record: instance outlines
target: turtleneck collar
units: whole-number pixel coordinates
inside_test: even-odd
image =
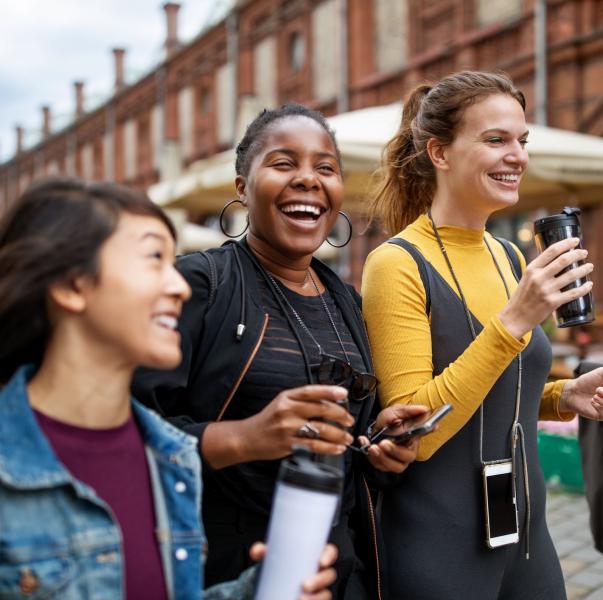
[[[469,229],[461,227],[448,225],[437,225],[438,232],[442,240],[445,245],[455,245],[467,247],[484,247],[484,237],[485,229]],[[427,214],[423,214],[416,220],[415,224],[422,233],[427,236],[435,239],[431,221]]]

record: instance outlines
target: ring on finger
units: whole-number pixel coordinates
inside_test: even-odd
[[[307,421],[306,423],[301,426],[298,430],[296,435],[301,438],[316,439],[320,437],[320,432],[311,422]]]

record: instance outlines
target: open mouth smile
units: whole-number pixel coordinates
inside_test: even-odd
[[[515,185],[519,183],[521,173],[515,173],[493,173],[487,174],[490,178],[498,182]]]
[[[176,316],[165,314],[160,314],[153,317],[153,321],[160,326],[167,329],[174,331],[177,329],[178,324],[178,320]]]
[[[297,221],[303,221],[311,223],[316,222],[325,211],[326,213],[326,209],[314,204],[295,202],[297,203],[292,203],[279,207],[279,210],[288,217]]]

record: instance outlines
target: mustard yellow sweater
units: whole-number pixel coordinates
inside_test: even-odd
[[[476,411],[496,381],[518,352],[525,348],[530,341],[531,333],[518,340],[508,332],[496,316],[507,303],[505,289],[484,241],[487,237],[511,293],[518,287],[503,247],[486,232],[443,225],[438,230],[463,291],[470,310],[483,325],[483,329],[458,359],[449,365],[440,375],[433,377],[430,323],[425,308],[426,296],[417,265],[411,256],[401,247],[385,243],[370,254],[365,265],[362,284],[363,307],[379,385],[379,397],[383,407],[396,403],[426,405],[433,409],[445,403],[452,403],[455,409],[442,422],[437,432],[425,437],[421,442],[418,459],[426,460],[462,428]],[[458,295],[457,289],[433,232],[428,216],[422,216],[397,235],[415,245]],[[574,414],[559,412],[559,400],[565,380],[545,385],[540,407],[540,420],[569,420]],[[525,259],[519,254],[523,270]]]

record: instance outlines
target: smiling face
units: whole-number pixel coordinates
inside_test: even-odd
[[[134,367],[139,365],[165,369],[177,367],[181,359],[180,336],[176,329],[183,302],[190,296],[190,288],[174,266],[174,241],[165,225],[154,217],[123,213],[120,217],[116,230],[101,247],[98,255],[99,273],[97,280],[93,281],[87,275],[82,284],[83,307],[79,318],[86,335],[101,347],[107,348],[111,357]]]
[[[264,247],[268,247],[280,258],[296,260],[314,253],[326,239],[336,220],[343,200],[343,180],[334,145],[328,133],[313,119],[303,116],[292,116],[279,119],[270,124],[265,132],[264,142],[251,164],[247,177],[237,177],[237,190],[239,197],[249,210],[249,229],[248,240],[251,245],[259,241]]]
[[[528,163],[526,146],[528,133],[523,109],[517,100],[508,95],[496,94],[487,97],[469,106],[465,111],[454,141],[442,149],[443,162],[439,165],[438,189],[443,184],[449,198],[454,198],[459,205],[487,215],[493,212],[515,204],[518,200],[519,183]]]

